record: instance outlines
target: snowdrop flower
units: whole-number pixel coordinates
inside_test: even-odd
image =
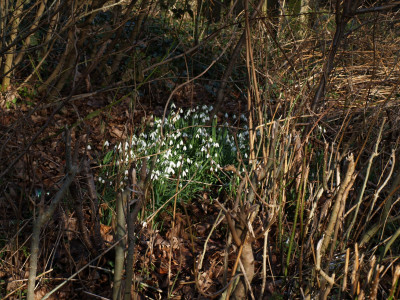
[[[171,109],[175,109],[176,107],[174,103],[171,104]]]
[[[109,146],[109,142],[107,141],[105,141],[104,146],[104,147],[108,147]]]
[[[89,145],[87,145],[87,150],[91,150],[91,146]]]
[[[187,149],[185,145],[183,148],[183,151],[186,151]]]
[[[155,140],[157,133],[157,131],[153,131],[150,135],[150,138],[153,140]]]
[[[173,117],[172,122],[175,123],[180,119],[180,115],[178,114],[177,114]]]

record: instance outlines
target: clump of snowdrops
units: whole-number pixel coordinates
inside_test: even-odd
[[[234,165],[237,169],[239,165],[238,154],[246,164],[248,155],[248,134],[247,120],[244,115],[238,116],[225,114],[223,118],[223,124],[218,124],[216,116],[210,123],[211,112],[214,107],[205,105],[184,110],[172,104],[170,108],[170,112],[163,122],[162,118],[153,118],[152,122],[138,134],[133,136],[126,142],[120,143],[112,148],[107,142],[103,145],[107,153],[102,161],[103,166],[102,171],[98,178],[98,183],[105,186],[110,185],[119,189],[127,189],[128,169],[133,162],[139,170],[143,159],[147,159],[150,167],[154,156],[155,161],[153,169],[149,168],[153,191],[155,205],[159,206],[176,193],[178,187],[180,200],[187,200],[199,191],[216,184],[225,184],[229,183],[229,177],[223,170],[223,166]]]

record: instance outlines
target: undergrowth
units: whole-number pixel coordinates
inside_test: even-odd
[[[216,184],[221,185],[229,184],[230,178],[222,167],[231,165],[239,169],[239,161],[248,162],[248,129],[246,116],[243,114],[239,117],[232,115],[233,125],[226,122],[229,118],[228,113],[223,116],[224,124],[219,124],[216,115],[211,122],[210,115],[213,107],[205,105],[184,110],[172,104],[168,115],[165,119],[154,117],[149,125],[144,127],[141,132],[134,135],[127,141],[111,147],[107,141],[104,145],[105,155],[102,162],[103,167],[98,178],[98,184],[103,187],[104,194],[110,189],[114,191],[130,188],[128,182],[129,178],[129,166],[134,165],[140,170],[143,159],[148,161],[150,176],[154,197],[154,208],[158,208],[175,194],[179,187],[179,199],[184,201],[189,200],[198,192],[205,188]]]

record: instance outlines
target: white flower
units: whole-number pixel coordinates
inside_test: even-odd
[[[229,117],[228,113],[225,113],[224,117],[227,118]]]
[[[87,145],[87,150],[91,150],[91,146],[89,145]]]
[[[186,151],[187,149],[185,145],[183,148],[183,151]]]
[[[173,168],[169,167],[167,167],[166,172],[168,174],[175,174],[175,172]]]
[[[174,103],[171,104],[171,109],[175,109],[176,107]]]
[[[98,179],[99,182],[102,182],[102,178],[100,176]]]
[[[180,119],[180,115],[178,114],[177,114],[173,117],[172,122],[174,123]]]
[[[109,142],[107,141],[105,141],[104,146],[104,147],[108,147],[109,146]]]
[[[153,140],[155,140],[157,133],[157,131],[153,131],[150,135],[150,138]]]

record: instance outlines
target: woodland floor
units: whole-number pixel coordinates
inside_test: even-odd
[[[77,145],[76,141],[80,139],[79,151],[81,156],[85,154],[91,159],[92,171],[95,177],[104,153],[103,146],[106,140],[112,145],[124,140],[152,114],[161,115],[169,91],[158,91],[156,95],[166,95],[150,101],[143,97],[137,104],[133,116],[129,109],[131,98],[127,97],[120,103],[108,109],[104,109],[111,101],[106,95],[96,96],[68,104],[54,118],[54,122],[46,123],[55,106],[33,110],[25,104],[19,105],[7,111],[0,112],[0,134],[7,136],[8,142],[1,149],[3,157],[8,157],[10,162],[22,151],[27,150],[23,158],[16,163],[14,176],[7,176],[7,197],[0,202],[0,224],[2,231],[9,234],[1,238],[2,254],[13,255],[12,264],[7,263],[2,259],[0,266],[0,294],[8,299],[19,299],[26,287],[26,281],[21,284],[21,276],[28,278],[29,249],[35,203],[41,197],[34,197],[39,187],[43,193],[54,194],[60,187],[60,183],[65,175],[65,148],[63,129],[67,124],[71,129],[72,144]],[[211,187],[184,205],[178,205],[174,224],[172,207],[168,207],[150,224],[139,226],[137,244],[135,251],[135,284],[133,293],[137,299],[164,299],[168,297],[175,299],[208,299],[207,295],[214,293],[224,286],[224,257],[226,242],[226,230],[217,230],[208,238],[208,232],[216,220],[220,209],[217,203],[210,199],[218,196]],[[40,281],[40,288],[37,294],[38,299],[83,267],[92,259],[80,237],[77,219],[70,204],[64,202],[42,233],[39,269],[39,274],[45,272]],[[50,299],[94,299],[111,297],[113,252],[110,251],[82,271]],[[173,99],[176,106],[185,108],[201,104],[213,104],[213,97],[199,85],[191,85]],[[240,114],[245,106],[244,102],[231,96],[233,101],[224,103],[223,112]],[[194,269],[194,254],[197,258],[204,250],[206,255],[196,288]],[[113,224],[107,225],[101,224],[102,239],[110,244],[113,240]],[[254,243],[256,270],[260,269],[263,245],[261,240]],[[46,126],[44,133],[28,150],[27,146],[32,137],[42,126]],[[88,202],[84,206],[84,212],[88,222],[85,226],[90,230],[90,206]],[[272,264],[279,269],[276,248],[271,255]],[[232,268],[236,255],[231,247],[232,256],[227,256]],[[260,282],[253,280],[254,292],[258,293]],[[24,195],[28,195],[32,205],[25,205]],[[273,294],[274,290],[272,283],[267,285],[267,291]],[[103,205],[100,209],[112,209]],[[204,295],[199,294],[198,290],[202,290]]]

